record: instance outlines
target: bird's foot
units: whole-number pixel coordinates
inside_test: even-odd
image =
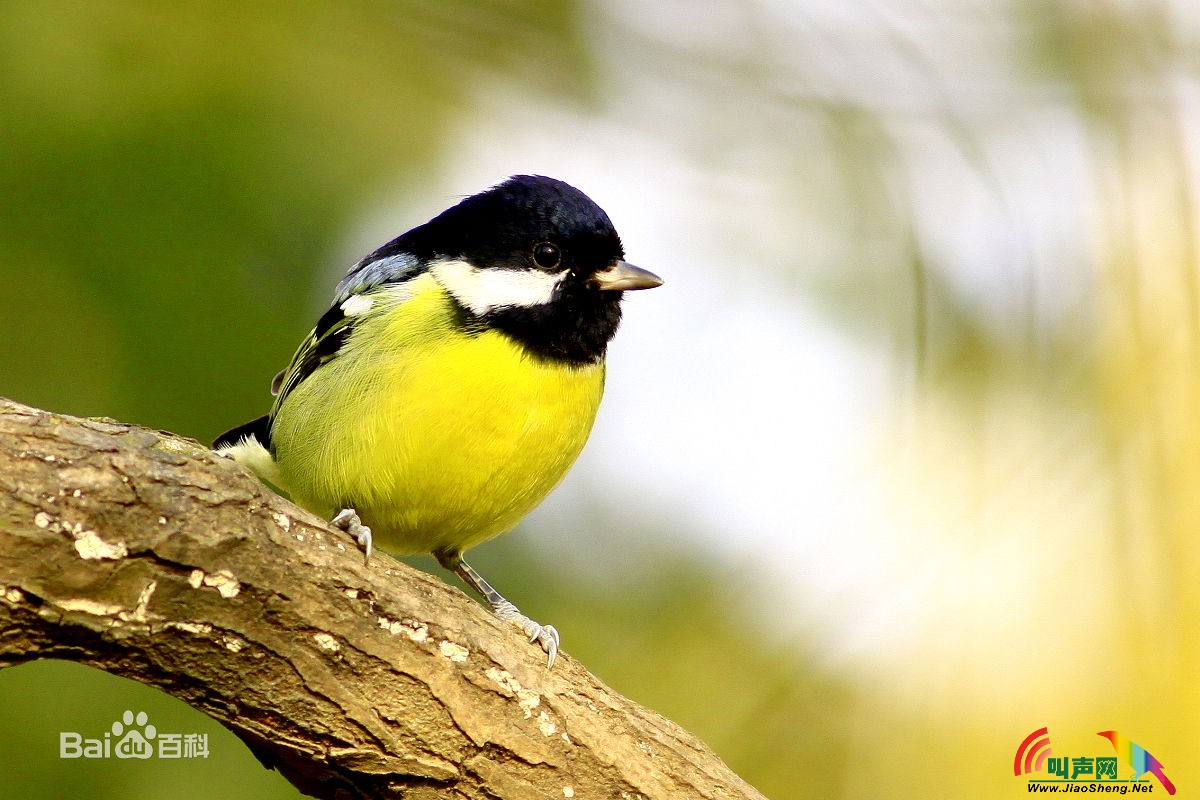
[[[486,601],[497,617],[518,627],[529,639],[530,643],[537,642],[548,655],[547,669],[552,668],[555,662],[560,642],[559,634],[553,626],[539,624],[520,612],[517,607],[497,592],[484,578],[462,559],[461,553],[454,551],[435,551],[434,555],[442,566],[457,575],[467,584],[475,589]]]
[[[364,552],[364,563],[368,563],[373,547],[373,536],[370,528],[362,523],[354,508],[344,508],[335,515],[331,521],[331,525],[346,531],[355,538],[358,545]]]
[[[541,625],[520,612],[515,605],[505,599],[497,604],[493,605],[493,610],[498,618],[514,625],[524,632],[529,638],[530,643],[537,642],[548,655],[547,669],[552,668],[556,658],[560,642],[560,635],[553,625]]]

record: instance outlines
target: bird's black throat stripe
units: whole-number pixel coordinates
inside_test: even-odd
[[[602,292],[568,286],[551,303],[533,306],[505,306],[494,309],[481,316],[475,314],[455,301],[459,314],[459,324],[466,332],[477,333],[487,329],[497,330],[507,335],[539,359],[579,366],[597,363],[604,358],[608,344],[615,334],[621,318],[620,292]]]

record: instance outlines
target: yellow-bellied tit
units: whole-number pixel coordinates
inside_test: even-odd
[[[428,553],[480,593],[499,617],[513,623],[544,648],[552,667],[559,645],[559,633],[524,616],[461,558],[465,550],[512,528],[558,484],[581,451],[591,430],[604,386],[606,348],[618,328],[623,291],[660,286],[658,276],[625,262],[622,244],[607,214],[577,188],[547,177],[521,175],[465,199],[428,222],[387,243],[354,265],[336,287],[333,303],[271,386],[276,398],[269,414],[219,436],[213,447],[251,468],[259,477],[355,536],[369,558],[373,542],[396,554]]]

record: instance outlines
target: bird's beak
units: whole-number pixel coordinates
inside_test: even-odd
[[[616,261],[612,267],[594,273],[587,282],[589,286],[604,291],[614,291],[635,290],[652,288],[662,285],[663,281],[656,275],[646,270],[623,261]]]

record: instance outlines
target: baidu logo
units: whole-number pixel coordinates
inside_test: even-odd
[[[120,719],[113,722],[109,731],[98,738],[86,738],[78,732],[60,732],[60,759],[84,759],[139,759],[162,758],[171,759],[208,757],[208,743],[207,734],[191,733],[185,734],[160,732],[154,725],[149,723],[147,713],[125,710]]]

